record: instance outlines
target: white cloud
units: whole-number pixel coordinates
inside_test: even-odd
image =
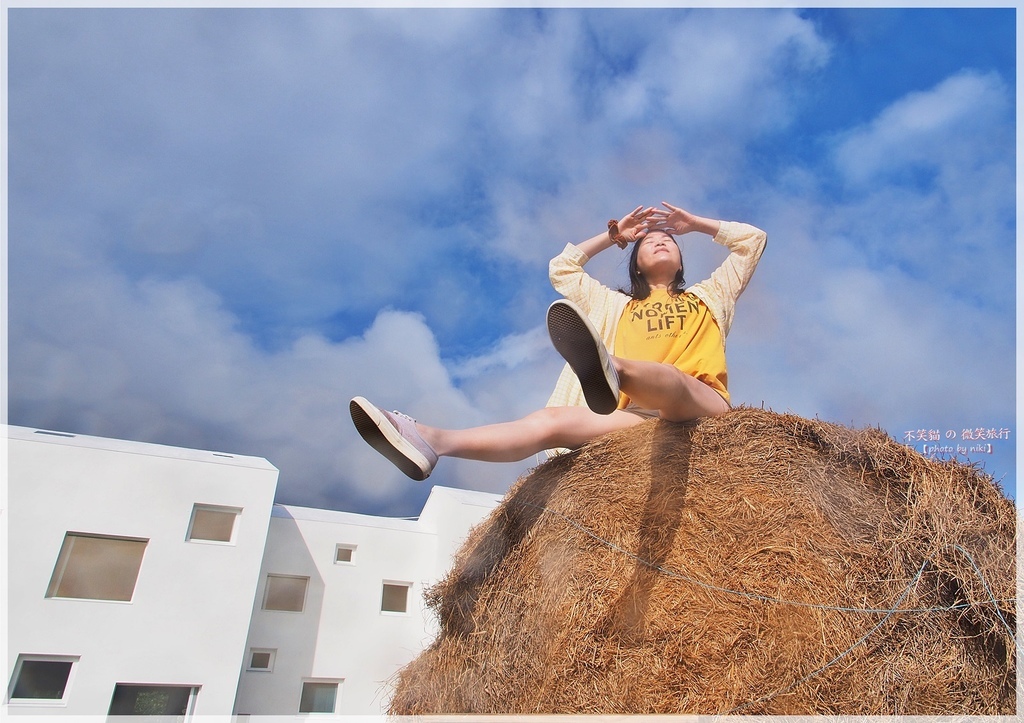
[[[356,393],[438,425],[467,426],[516,418],[544,404],[561,365],[540,325],[548,296],[546,260],[637,203],[674,202],[700,213],[752,221],[769,231],[769,249],[739,309],[728,351],[736,400],[845,421],[884,423],[911,407],[921,414],[1003,409],[1012,390],[1006,299],[1013,296],[1013,95],[996,75],[965,71],[894,103],[870,122],[834,138],[834,166],[750,174],[748,141],[779,131],[800,109],[802,79],[823,67],[832,51],[810,22],[785,11],[643,13],[404,11],[193,13],[108,13],[16,15],[11,27],[11,413],[15,422],[266,456],[282,469],[282,494],[296,503],[413,514],[427,487],[411,483],[357,438],[348,419],[347,400]],[[432,481],[500,492],[530,461],[511,466],[445,460]],[[709,240],[685,239],[688,282],[709,273],[721,256]],[[625,281],[623,255],[612,249],[588,268],[612,287]],[[847,185],[838,201],[822,191],[833,169]],[[958,384],[974,364],[986,383]]]
[[[790,119],[792,110],[791,86],[783,80],[795,70],[799,72],[819,67],[828,59],[829,47],[809,23],[788,10],[733,13],[697,12],[686,14],[677,22],[651,30],[640,65],[607,99],[609,107],[614,108],[615,98],[621,94],[627,101],[623,109],[647,110],[662,106],[680,127],[692,133],[701,127],[713,128],[737,141],[741,141],[767,129],[780,127]]]
[[[20,260],[44,271],[50,283],[36,291],[25,288],[26,276],[15,277],[14,290],[21,301],[11,313],[10,333],[17,341],[10,354],[12,412],[35,426],[265,456],[282,470],[281,497],[309,504],[364,506],[415,513],[415,496],[426,494],[360,440],[348,417],[347,401],[358,393],[389,409],[397,408],[443,426],[466,426],[502,419],[509,406],[493,394],[504,382],[482,383],[484,409],[455,385],[441,360],[434,335],[417,313],[382,310],[364,334],[334,343],[312,333],[281,350],[262,350],[240,331],[218,297],[193,279],[132,281],[92,260],[40,251]],[[501,491],[516,477],[505,467],[473,467],[445,462],[438,472],[438,482]],[[501,345],[508,351],[529,341],[517,360],[506,360],[500,373],[531,364],[537,354],[530,334]],[[467,382],[495,365],[495,360],[465,361],[460,376]],[[532,398],[520,391],[516,399]]]
[[[964,72],[947,79],[930,91],[899,98],[867,124],[846,134],[835,155],[844,179],[858,182],[855,192],[827,198],[804,168],[781,174],[785,181],[758,194],[770,244],[748,295],[741,302],[729,347],[736,392],[747,402],[857,425],[881,425],[899,439],[904,424],[964,426],[1012,424],[1015,379],[1013,250],[1015,246],[1012,123],[1008,122],[1007,89],[995,76]],[[932,175],[924,180],[903,177],[908,166],[927,165]]]
[[[749,404],[857,426],[881,426],[898,438],[906,424],[968,426],[1012,423],[1015,364],[1012,324],[1003,313],[992,313],[973,305],[967,289],[962,299],[957,291],[912,278],[896,269],[873,268],[853,258],[838,265],[829,238],[816,236],[818,214],[845,217],[852,209],[821,206],[795,225],[779,216],[766,222],[771,231],[768,250],[746,295],[740,301],[729,344],[731,388],[735,402]]]
[[[537,326],[523,333],[506,336],[492,351],[455,363],[452,368],[452,374],[458,379],[466,379],[480,376],[482,373],[496,369],[512,369],[535,360],[540,356],[551,351],[550,341],[545,326]]]
[[[692,141],[677,159],[673,129],[619,114],[622,94],[667,100],[678,123],[718,125],[735,116],[734,103],[755,103],[757,112],[736,121],[756,134],[770,115],[789,116],[786,69],[815,67],[826,51],[810,25],[790,11],[722,16],[706,12],[668,14],[669,22],[650,24],[638,13],[631,24],[594,13],[456,9],[352,11],[291,11],[86,13],[81,23],[63,25],[60,14],[19,18],[12,44],[16,66],[37,71],[13,73],[15,129],[39,140],[19,146],[11,178],[15,195],[38,181],[39,169],[61,169],[57,180],[66,211],[75,207],[118,223],[87,242],[113,247],[120,269],[132,275],[191,273],[238,311],[258,311],[265,323],[287,328],[350,312],[364,317],[407,289],[421,274],[444,271],[465,287],[465,273],[437,262],[459,239],[437,241],[435,227],[476,228],[487,248],[472,249],[514,270],[520,262],[539,269],[560,247],[628,204],[694,198],[693,189],[730,184],[728,159],[742,148],[742,136],[727,144]],[[626,86],[608,87],[589,76],[601,58],[592,24],[613,22],[615,52],[637,54],[636,66],[620,72]],[[450,304],[444,317],[436,308],[423,308],[434,329],[446,335],[461,306]],[[469,195],[477,207],[436,211],[433,203]],[[759,42],[738,48],[732,36],[755,32]],[[61,27],[61,45],[38,41],[53,35],[54,23]],[[684,103],[693,83],[705,89]]]
[[[1011,108],[1010,93],[1004,82],[994,73],[982,74],[969,69],[944,80],[933,89],[913,93],[894,103],[864,127],[853,129],[842,136],[835,152],[837,167],[849,182],[857,184],[876,182],[900,173],[913,166],[937,170],[952,164],[960,165],[962,171],[969,171],[974,165],[989,162],[995,149],[1005,143],[1004,132],[993,139],[989,134],[1003,124]],[[972,163],[965,154],[975,158]]]

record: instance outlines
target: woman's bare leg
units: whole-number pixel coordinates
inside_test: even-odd
[[[417,423],[417,429],[438,455],[494,462],[510,462],[524,459],[541,451],[554,448],[576,448],[601,435],[639,424],[644,418],[627,412],[616,411],[608,415],[599,415],[584,407],[550,407],[541,409],[518,420],[462,430],[446,430]]]
[[[611,357],[612,363],[618,372],[620,388],[640,408],[659,410],[662,418],[668,421],[679,422],[691,421],[704,416],[715,416],[725,413],[730,407],[723,397],[706,384],[668,364]]]
[[[641,423],[645,418],[619,409],[608,415],[600,415],[583,406],[544,408],[515,421],[460,430],[448,430],[417,423],[417,429],[438,455],[494,462],[509,462],[521,460],[546,449],[563,447],[576,448],[602,435]],[[611,357],[619,375],[620,387],[639,407],[659,410],[662,418],[668,421],[681,422],[722,414],[729,410],[729,404],[711,387],[667,364],[631,360]]]

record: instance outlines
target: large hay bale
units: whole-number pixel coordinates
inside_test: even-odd
[[[470,535],[448,576],[426,594],[441,626],[437,640],[395,678],[391,714],[512,714],[1013,714],[1015,710],[1015,508],[990,479],[972,466],[923,458],[878,430],[856,431],[829,423],[746,408],[686,426],[655,421],[601,439],[572,454],[550,460],[519,480],[493,514]]]

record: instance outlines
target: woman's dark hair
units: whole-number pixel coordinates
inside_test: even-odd
[[[626,294],[635,300],[643,300],[649,297],[651,292],[650,285],[640,272],[637,265],[637,258],[640,245],[645,239],[641,239],[633,243],[628,266],[630,289],[620,289],[621,292]],[[669,290],[670,295],[675,296],[681,294],[685,290],[684,271],[684,266],[682,263]],[[678,249],[678,241],[670,234],[664,233],[676,244]],[[683,257],[680,249],[680,259]]]

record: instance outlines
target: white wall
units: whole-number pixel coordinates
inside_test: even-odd
[[[194,714],[224,714],[232,709],[277,481],[278,471],[263,459],[80,436],[54,436],[25,428],[7,427],[8,445],[8,587],[6,671],[8,683],[19,654],[78,656],[64,704],[8,703],[9,713],[106,715],[116,683],[200,685]],[[149,540],[131,602],[46,598],[46,592],[64,536],[67,531],[144,538]],[[241,507],[233,544],[185,541],[194,503]]]
[[[198,686],[194,715],[297,716],[303,680],[340,682],[335,714],[377,716],[387,709],[390,679],[434,638],[436,626],[422,599],[424,590],[447,573],[455,553],[471,529],[502,500],[496,495],[434,486],[418,521],[273,504],[278,471],[264,459],[75,435],[61,435],[7,426],[7,499],[0,502],[0,533],[7,526],[7,647],[4,660],[8,685],[20,654],[76,658],[64,702],[22,701],[5,699],[4,713],[47,715],[106,716],[116,683]],[[130,603],[46,597],[47,590],[66,532],[147,539],[139,577]],[[232,544],[186,541],[194,503],[242,509]],[[267,574],[309,577],[302,613],[261,609]],[[406,613],[381,612],[381,592],[384,581],[410,584]],[[251,648],[276,651],[271,671],[247,671]],[[355,547],[352,563],[334,562],[338,543]]]
[[[434,487],[420,520],[397,520],[350,513],[280,506],[274,510],[248,644],[249,648],[277,650],[273,672],[243,671],[235,710],[236,714],[293,715],[297,713],[303,680],[340,681],[336,713],[358,715],[384,713],[390,696],[389,680],[431,641],[434,629],[431,613],[423,608],[423,592],[449,569],[452,554],[473,525],[481,521],[502,499],[497,495]],[[267,573],[308,576],[310,581],[305,610],[300,613],[261,610],[262,589]],[[383,582],[411,583],[406,614],[381,612]],[[355,545],[352,564],[334,562],[337,544]]]
[[[435,566],[439,576],[450,569],[454,557],[473,528],[482,522],[502,500],[502,496],[466,490],[440,487],[434,487],[419,517],[420,529],[433,532],[438,538]]]

